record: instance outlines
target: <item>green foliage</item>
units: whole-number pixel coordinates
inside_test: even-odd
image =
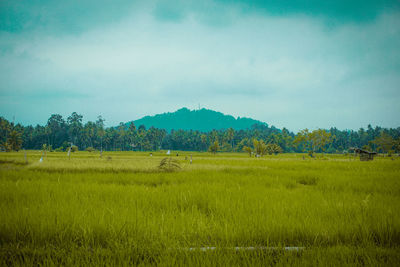
[[[262,156],[266,153],[267,147],[263,140],[261,140],[253,139],[253,153],[257,156]]]
[[[43,144],[42,147],[42,151],[45,151],[52,152],[53,150],[52,146],[47,144]]]
[[[93,152],[96,150],[92,147],[87,147],[85,150],[89,152]]]
[[[390,135],[385,132],[381,132],[380,136],[376,137],[371,143],[376,145],[378,149],[378,151],[385,153],[388,153],[395,145],[395,141]]]
[[[143,125],[147,127],[153,126],[157,128],[161,128],[170,131],[174,129],[195,130],[205,132],[209,132],[215,129],[228,129],[228,138],[230,145],[232,140],[233,142],[232,130],[250,129],[255,124],[266,125],[265,123],[248,118],[238,118],[236,119],[232,116],[211,110],[206,109],[196,110],[190,110],[186,108],[183,108],[176,111],[177,112],[159,114],[154,116],[147,116],[133,122],[137,125]]]
[[[271,144],[271,143],[266,145],[266,149],[267,153],[271,155],[271,154],[275,154],[276,155],[282,153],[283,153],[283,152],[282,148],[279,145],[275,144]]]
[[[368,151],[372,151],[372,149],[370,145],[365,145],[361,147],[363,148],[361,149]]]
[[[12,151],[12,147],[10,143],[7,141],[1,141],[0,146],[1,150],[5,151],[6,152],[10,152]]]
[[[14,151],[20,151],[23,140],[22,139],[22,135],[18,128],[20,127],[15,127],[7,121],[2,118],[0,118],[0,125],[1,129],[0,130],[1,134],[5,134],[1,137],[0,144],[0,148],[5,151],[7,152]]]
[[[219,145],[218,140],[215,140],[213,144],[209,147],[209,152],[213,153],[214,155],[219,149]]]
[[[299,132],[294,140],[294,144],[303,147],[303,151],[307,150],[306,149],[312,153],[320,151],[325,151],[327,145],[331,143],[333,139],[332,134],[322,129],[313,130],[312,132],[309,132],[308,129],[304,129]]]
[[[126,124],[122,123],[117,127],[104,127],[104,120],[100,115],[95,122],[89,121],[83,125],[83,116],[74,112],[65,121],[61,115],[52,114],[45,126],[27,126],[15,125],[0,117],[0,150],[7,151],[16,150],[21,148],[30,149],[42,149],[42,144],[46,144],[55,148],[60,147],[68,148],[71,142],[81,150],[90,147],[100,151],[156,151],[163,149],[194,151],[206,151],[218,140],[218,151],[229,152],[233,151],[242,152],[245,146],[254,148],[253,138],[264,143],[268,150],[262,145],[254,150],[256,155],[286,152],[303,152],[307,151],[316,152],[341,153],[351,147],[368,147],[368,151],[380,151],[386,153],[391,149],[396,153],[400,153],[400,127],[395,129],[386,129],[378,127],[373,128],[369,125],[366,131],[362,128],[357,131],[340,131],[335,128],[327,130],[318,129],[310,132],[306,129],[294,134],[285,128],[281,130],[265,124],[255,124],[248,129],[238,130],[231,128],[203,132],[192,130],[173,130],[169,133],[164,129],[158,129],[153,127],[147,128],[143,125],[136,127],[134,123]],[[276,145],[275,149],[271,149],[268,144]]]
[[[239,143],[237,144],[236,149],[237,152],[247,151],[247,148],[245,147],[249,147],[251,146],[250,141],[247,137],[243,137],[245,138],[241,139]]]
[[[251,158],[252,152],[252,148],[247,146],[244,146],[243,149],[243,151],[247,152]]]
[[[266,154],[270,154],[268,155],[283,153],[283,152],[282,148],[278,145],[273,143],[264,144],[266,143],[262,140],[253,139],[253,148],[246,146],[243,147],[243,151],[246,151],[251,157],[252,153],[256,156],[261,157]]]
[[[230,144],[226,142],[224,142],[221,147],[221,149],[220,147],[221,151],[226,152],[232,152],[232,149],[231,144]]]
[[[79,150],[78,146],[74,145],[73,145],[69,148],[71,148],[71,152],[75,152],[79,151]]]
[[[9,136],[9,137],[8,141],[11,147],[11,150],[15,151],[19,151],[21,148],[22,142],[21,133],[15,130],[15,129],[13,130],[12,130]]]

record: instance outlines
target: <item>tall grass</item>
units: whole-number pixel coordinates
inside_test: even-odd
[[[62,153],[48,153],[43,162],[39,164],[40,152],[30,151],[28,155],[29,165],[19,164],[24,161],[23,153],[1,153],[0,161],[0,264],[51,265],[129,265],[133,264],[176,265],[295,265],[396,265],[400,260],[400,159],[378,158],[371,162],[361,162],[353,157],[336,155],[320,155],[315,160],[294,154],[250,158],[245,154],[219,154],[180,152],[180,157],[172,156],[180,162],[181,170],[174,172],[161,172],[157,167],[165,153],[153,153],[152,157],[147,153],[120,152],[104,153],[101,159],[98,154],[83,152],[73,153],[70,160]],[[265,247],[303,246],[306,250],[297,252],[278,250],[233,251],[231,247]],[[189,251],[184,248],[214,246],[218,250],[209,252]],[[193,165],[184,158],[193,154]]]

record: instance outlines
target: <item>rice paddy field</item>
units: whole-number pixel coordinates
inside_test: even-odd
[[[27,164],[23,151],[12,153],[0,153],[0,266],[61,266],[130,266],[134,265],[187,266],[398,266],[400,262],[400,157],[380,157],[368,162],[361,162],[357,157],[340,155],[318,155],[315,159],[302,154],[285,154],[251,158],[245,153],[220,153],[172,152],[170,157],[179,161],[181,170],[167,172],[157,169],[166,152],[147,153],[141,152],[104,152],[101,158],[98,152],[75,152],[68,158],[67,153],[48,152],[40,163],[41,151],[27,151]],[[190,154],[194,159],[190,165]]]

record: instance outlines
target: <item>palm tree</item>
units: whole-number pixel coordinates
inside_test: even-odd
[[[232,148],[232,151],[234,146],[233,142],[234,138],[234,134],[235,132],[233,128],[229,128],[227,131],[227,136],[228,142],[229,140]]]
[[[18,151],[21,147],[22,143],[21,133],[16,131],[17,130],[12,130],[9,137],[8,142],[12,150]]]

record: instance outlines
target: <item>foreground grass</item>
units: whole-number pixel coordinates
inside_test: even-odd
[[[400,257],[400,159],[379,158],[371,162],[361,162],[354,158],[336,155],[319,155],[317,159],[311,159],[298,154],[267,156],[260,159],[250,158],[244,154],[179,153],[182,170],[178,172],[168,173],[158,171],[156,166],[164,156],[162,152],[154,154],[125,152],[104,153],[101,159],[97,153],[75,152],[69,160],[64,153],[48,153],[43,162],[39,164],[40,152],[28,151],[28,165],[26,166],[23,153],[0,153],[0,263],[4,265],[105,265],[153,264],[158,265],[304,265],[398,265]],[[234,251],[232,247],[256,247],[272,247],[299,246],[306,248],[298,252],[277,250]],[[215,252],[188,251],[187,248],[217,246]],[[193,165],[185,160],[193,155]]]

